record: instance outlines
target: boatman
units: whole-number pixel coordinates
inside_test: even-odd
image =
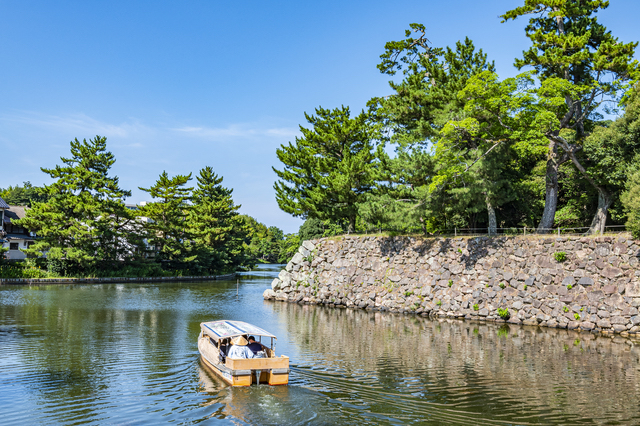
[[[229,358],[235,359],[239,359],[254,358],[254,353],[247,347],[248,341],[242,336],[238,336],[232,339],[233,346],[229,350],[227,356]]]
[[[263,350],[263,348],[261,344],[255,341],[255,339],[253,336],[249,336],[248,339],[248,343],[247,347],[255,354],[258,352]]]

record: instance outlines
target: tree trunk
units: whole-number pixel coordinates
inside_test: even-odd
[[[356,217],[355,215],[351,217],[349,217],[348,232],[348,233],[352,233],[355,232],[356,224]]]
[[[497,233],[497,223],[495,210],[488,199],[487,198],[486,205],[487,203],[488,217],[489,224],[488,227],[488,234],[491,235],[496,235]]]
[[[543,214],[537,229],[537,233],[544,234],[550,232],[550,228],[553,226],[557,207],[558,197],[558,164],[552,157],[547,161],[546,176],[546,185],[545,204]]]
[[[605,230],[605,227],[608,213],[608,209],[612,202],[613,197],[605,190],[601,187],[597,187],[598,193],[598,206],[587,234],[603,234]]]
[[[556,142],[550,139],[549,148],[549,156],[546,169],[546,185],[545,204],[543,214],[537,229],[537,233],[544,234],[550,232],[552,227],[553,227],[558,200],[558,173],[560,164],[568,160],[564,158],[561,161],[558,157],[558,146]]]

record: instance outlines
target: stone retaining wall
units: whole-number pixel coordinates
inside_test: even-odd
[[[208,276],[191,276],[169,277],[135,277],[131,278],[127,277],[99,278],[50,278],[30,279],[26,278],[12,279],[8,279],[0,278],[0,285],[17,285],[40,284],[73,284],[96,283],[114,283],[137,282],[177,281],[188,281],[227,280],[235,278],[236,272],[231,274]]]
[[[298,252],[264,293],[264,299],[292,302],[461,318],[620,333],[640,333],[640,269],[640,243],[626,234],[616,237],[496,237],[429,239],[409,237],[350,237],[305,241]]]

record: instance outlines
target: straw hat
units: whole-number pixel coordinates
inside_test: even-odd
[[[246,346],[248,343],[246,339],[242,336],[238,336],[232,339],[232,343],[235,345],[242,346]]]

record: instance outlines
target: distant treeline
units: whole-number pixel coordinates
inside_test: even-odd
[[[105,137],[96,136],[93,140],[71,141],[71,156],[61,158],[62,164],[50,169],[41,169],[54,180],[50,185],[35,187],[28,182],[0,190],[0,195],[9,205],[29,205],[26,217],[13,223],[37,234],[34,244],[23,250],[29,256],[23,263],[0,268],[0,276],[151,276],[174,275],[211,275],[252,268],[257,262],[279,262],[284,254],[284,233],[276,227],[268,227],[249,216],[239,214],[232,197],[232,190],[222,186],[223,179],[209,167],[202,168],[191,187],[192,174],[170,176],[164,171],[150,188],[141,188],[153,200],[139,206],[127,206],[124,201],[132,193],[120,187],[118,178],[108,174],[116,158],[107,150]]]
[[[276,151],[282,166],[274,168],[279,180],[274,184],[280,208],[295,216],[339,223],[350,232],[362,228],[421,229],[425,234],[448,232],[456,228],[484,228],[495,234],[498,228],[537,228],[541,234],[555,227],[587,227],[590,233],[603,232],[606,225],[625,224],[638,236],[640,231],[640,65],[634,57],[638,42],[623,43],[597,20],[598,10],[608,7],[608,2],[568,0],[555,2],[526,0],[523,5],[502,15],[503,22],[527,18],[525,33],[532,43],[514,65],[527,71],[513,78],[502,79],[496,74],[494,63],[467,38],[452,47],[432,47],[423,24],[411,24],[403,40],[387,42],[377,69],[391,77],[401,70],[401,77],[390,82],[390,94],[370,99],[367,110],[353,116],[347,106],[333,109],[317,108],[314,114],[304,114],[309,126],[300,127],[302,135]]]

